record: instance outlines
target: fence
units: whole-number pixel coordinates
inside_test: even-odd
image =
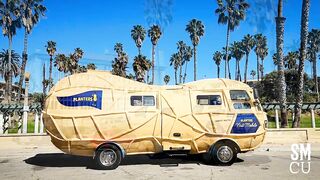
[[[4,104],[0,104],[0,134],[8,134],[10,129],[16,129],[18,134],[26,134],[28,131],[28,118],[33,116],[34,118],[34,124],[33,133],[43,133],[44,131],[44,127],[43,123],[41,105],[39,104],[32,104],[29,106],[25,107],[21,104],[10,104],[12,105]]]
[[[311,115],[310,122],[311,120],[311,128],[316,128],[316,124],[315,111],[320,109],[320,103],[303,103],[302,108],[303,111],[309,111]],[[274,111],[275,115],[275,121],[276,129],[279,129],[280,127],[279,116],[280,104],[278,103],[265,103],[263,104],[262,105],[264,110],[267,111]],[[294,120],[295,117],[294,116],[295,103],[287,103],[287,111],[291,111],[292,116],[292,120]]]
[[[14,104],[10,105],[4,104],[0,104],[0,134],[8,134],[10,129],[16,129],[18,134],[26,134],[28,131],[28,118],[33,115],[34,119],[34,126],[32,132],[36,134],[40,133],[44,133],[44,127],[43,123],[41,105],[39,104],[32,104],[28,107],[25,107],[21,104]],[[302,107],[303,111],[310,111],[311,115],[311,120],[310,118],[312,128],[316,128],[315,110],[320,110],[320,103],[304,103]],[[275,115],[275,128],[278,129],[280,128],[279,113],[280,106],[279,103],[266,103],[262,105],[265,111],[274,111]],[[287,105],[287,110],[293,112],[295,106],[292,102]],[[294,113],[291,114],[293,115],[292,119],[294,119]],[[30,126],[29,129],[30,132]]]

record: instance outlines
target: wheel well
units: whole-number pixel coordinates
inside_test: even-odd
[[[107,142],[100,144],[96,149],[95,151],[96,151],[103,147],[107,147],[109,145],[113,145],[117,147],[120,151],[122,156],[122,158],[124,158],[126,154],[125,151],[122,146],[115,142]],[[95,157],[95,152],[94,154]]]
[[[211,146],[211,150],[216,144],[223,143],[229,143],[233,145],[236,149],[238,153],[242,151],[241,150],[239,146],[234,140],[228,139],[221,139],[217,141]]]

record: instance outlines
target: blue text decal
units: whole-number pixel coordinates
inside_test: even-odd
[[[255,115],[253,114],[238,114],[235,122],[232,128],[231,133],[235,133],[239,134],[246,133],[255,133],[260,125],[260,124]]]
[[[57,97],[58,101],[63,105],[72,107],[79,106],[85,106],[94,107],[100,109],[101,109],[102,105],[102,92],[101,90],[97,90],[95,91],[89,91],[74,95],[70,96],[61,97]]]

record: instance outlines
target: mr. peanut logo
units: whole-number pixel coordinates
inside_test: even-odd
[[[83,106],[87,106],[96,108],[101,109],[102,107],[102,91],[100,90],[97,90],[93,91],[88,91],[70,96],[57,97],[57,99],[62,105],[72,107]]]

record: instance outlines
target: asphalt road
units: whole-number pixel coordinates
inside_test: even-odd
[[[268,146],[264,146],[256,151],[238,155],[238,161],[231,166],[225,167],[213,165],[206,165],[201,162],[197,156],[174,158],[166,158],[162,157],[153,159],[147,156],[142,155],[136,156],[128,156],[115,171],[95,170],[91,158],[71,156],[63,154],[59,150],[52,146],[39,147],[35,146],[30,146],[24,147],[0,147],[0,180],[11,179],[91,179],[176,179],[195,179],[199,180],[206,179],[273,179],[319,179],[320,175],[320,151],[312,151],[311,158],[311,169],[308,175],[301,172],[297,174],[290,174],[289,167],[291,162],[290,153],[291,155],[290,147],[274,147],[267,152]]]

